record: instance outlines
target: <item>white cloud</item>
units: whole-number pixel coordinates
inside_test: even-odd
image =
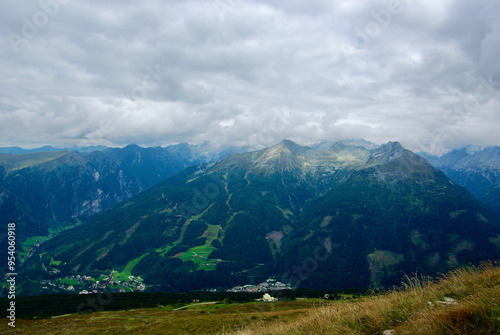
[[[322,139],[363,138],[379,143],[397,139],[411,149],[437,152],[465,144],[500,145],[500,139],[495,131],[485,131],[499,126],[500,64],[498,60],[500,46],[499,3],[485,0],[472,2],[460,0],[434,1],[307,1],[247,0],[132,1],[81,2],[53,0],[45,3],[59,4],[57,14],[46,12],[48,20],[30,36],[24,36],[43,16],[44,8],[37,3],[9,2],[0,17],[0,146],[83,145],[90,143],[120,146],[130,143],[145,145],[164,145],[180,142],[200,143],[207,140],[219,144],[245,144],[260,147],[288,138],[307,143]],[[24,43],[12,44],[12,34],[20,35]]]

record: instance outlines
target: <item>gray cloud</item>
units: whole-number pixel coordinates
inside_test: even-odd
[[[48,144],[63,146],[99,144],[121,146],[130,143],[145,145],[166,145],[179,142],[251,145],[257,147],[268,146],[286,137],[308,144],[322,139],[363,138],[379,143],[396,139],[411,149],[437,153],[467,144],[482,145],[500,145],[499,125],[500,39],[500,3],[485,0],[479,1],[339,1],[212,0],[208,1],[94,1],[46,0],[16,3],[1,0],[5,9],[0,15],[0,145],[38,146]]]

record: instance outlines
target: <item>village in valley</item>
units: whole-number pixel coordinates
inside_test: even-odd
[[[69,275],[52,279],[45,279],[40,281],[43,290],[49,293],[57,293],[94,294],[108,292],[144,292],[148,287],[142,278],[138,276],[137,277],[116,271],[111,271],[109,275],[100,274],[98,278],[83,274],[77,275]],[[270,278],[259,284],[251,284],[236,286],[226,290],[226,292],[239,293],[239,292],[252,293],[266,293],[271,291],[292,290],[291,283],[282,283],[273,278]],[[51,259],[47,267],[42,262],[43,270],[52,275],[56,275],[61,272],[57,267],[60,265],[60,261],[55,261]],[[36,243],[30,248],[28,257],[32,256],[36,248],[40,246],[40,243]],[[215,292],[220,291],[220,289],[208,289],[208,291]],[[204,257],[195,253],[194,257]],[[214,264],[202,264],[205,265],[216,265]]]
[[[39,283],[42,285],[42,289],[52,293],[59,293],[64,292],[82,294],[93,294],[107,292],[129,292],[144,291],[147,287],[142,278],[131,276],[125,279],[121,278],[117,272],[113,271],[109,276],[101,275],[98,279],[85,275],[76,275],[66,276],[62,278],[58,278],[53,280],[43,280]]]
[[[75,275],[69,275],[52,279],[46,279],[39,281],[43,291],[47,293],[64,293],[87,294],[92,294],[108,292],[141,292],[146,290],[147,286],[142,278],[138,276],[133,276],[128,273],[121,273],[117,271],[111,271],[109,275],[100,274],[98,278],[83,274]],[[47,266],[42,262],[42,267],[45,272],[53,276],[61,272],[58,268],[61,262],[51,259]],[[41,243],[37,242],[30,247],[26,245],[27,253],[27,258],[32,257],[36,249],[40,247]]]
[[[227,290],[227,292],[235,292],[258,293],[264,293],[270,291],[277,291],[291,289],[291,284],[287,283],[286,284],[278,281],[274,278],[270,278],[263,282],[257,285],[252,285],[236,286],[232,288]]]
[[[107,292],[141,292],[146,290],[147,286],[141,277],[130,276],[123,278],[123,274],[113,271],[108,275],[100,275],[97,279],[93,277],[85,275],[74,275],[53,279],[48,279],[40,281],[43,290],[52,293],[60,293],[64,292],[80,294],[93,294]],[[239,293],[237,292],[254,293],[264,293],[272,291],[288,290],[292,289],[290,283],[283,283],[271,278],[259,284],[255,285],[248,285],[236,286],[226,290],[228,292]],[[54,269],[46,269],[55,275],[58,271]],[[220,290],[215,289],[211,289],[207,291],[215,292]]]

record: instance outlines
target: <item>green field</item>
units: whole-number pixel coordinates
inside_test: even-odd
[[[61,278],[59,282],[62,284],[69,285],[76,285],[80,282],[79,281],[78,279],[65,278]]]
[[[219,230],[221,229],[221,225],[208,225],[207,231],[203,234],[206,235],[206,242],[204,245],[191,248],[185,253],[178,257],[184,261],[191,261],[198,265],[198,269],[210,271],[215,270],[217,260],[211,259],[210,260],[209,255],[216,249],[211,245],[212,241],[216,239],[218,235]]]
[[[25,261],[29,254],[29,249],[33,248],[36,243],[42,243],[51,239],[59,233],[66,230],[76,227],[80,223],[73,225],[55,229],[53,228],[49,228],[49,234],[45,236],[33,236],[28,238],[20,243],[21,248],[17,250],[18,256],[19,256],[19,260],[22,264]],[[54,262],[59,262],[57,261],[51,261],[51,266]],[[59,265],[57,264],[54,263],[55,265]]]
[[[116,277],[114,278],[121,278],[118,280],[125,280],[129,281],[128,277],[132,275],[132,270],[144,257],[148,255],[149,254],[145,254],[133,260],[128,263],[127,264],[125,268],[122,272],[114,272],[116,273]]]

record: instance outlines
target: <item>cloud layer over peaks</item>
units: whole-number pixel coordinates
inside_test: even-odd
[[[256,148],[271,145],[286,137],[306,144],[325,139],[363,138],[378,143],[396,139],[412,150],[437,153],[465,145],[500,145],[500,105],[499,100],[500,78],[500,3],[495,1],[402,1],[308,1],[246,0],[96,1],[48,0],[17,2],[3,0],[5,10],[0,13],[0,146],[16,145],[30,147],[48,144],[57,146],[98,145],[120,146],[131,143],[148,146],[187,142],[195,144],[209,141],[217,145],[249,145]]]

